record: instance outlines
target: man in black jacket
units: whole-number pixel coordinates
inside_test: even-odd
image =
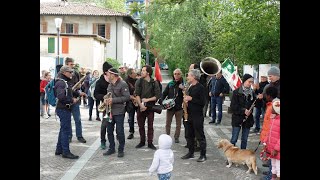
[[[94,97],[98,100],[103,102],[104,101],[103,97],[107,94],[107,89],[109,84],[107,74],[108,70],[113,67],[108,62],[104,62],[103,67],[103,74],[101,75],[99,80],[97,80],[96,85],[94,92]],[[101,124],[100,136],[101,140],[101,144],[100,148],[102,149],[106,149],[106,132],[107,124],[106,120],[103,120]],[[101,120],[98,116],[96,120],[101,121]]]
[[[128,84],[130,96],[130,101],[126,102],[132,104],[133,109],[130,110],[130,112],[128,112],[128,116],[129,132],[130,133],[127,139],[132,139],[134,136],[134,121],[135,113],[137,110],[138,109],[137,106],[135,106],[133,102],[135,102],[135,93],[134,95],[135,88],[135,84],[137,80],[136,76],[137,76],[135,69],[131,68],[130,67],[127,71],[127,77],[125,80],[126,83]]]
[[[202,162],[206,161],[206,142],[203,123],[204,123],[203,109],[205,102],[205,95],[203,92],[205,91],[205,87],[199,83],[200,77],[200,71],[196,69],[193,69],[188,72],[188,77],[187,79],[190,86],[188,90],[188,94],[184,99],[187,103],[188,121],[185,123],[188,123],[188,137],[186,138],[189,142],[188,143],[189,152],[184,156],[180,158],[185,159],[193,158],[194,157],[194,153],[195,147],[194,149],[195,137],[199,141],[200,145],[200,156],[198,160],[196,161],[201,162]]]
[[[222,71],[221,71],[213,77],[212,78],[211,80],[209,96],[211,97],[211,109],[212,121],[208,122],[211,123],[215,123],[215,121],[217,126],[218,125],[221,123],[222,117],[222,107],[223,101],[225,94],[229,93],[229,85],[224,77],[223,78]],[[218,117],[217,121],[216,123],[216,104],[218,107]]]

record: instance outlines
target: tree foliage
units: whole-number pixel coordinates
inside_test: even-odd
[[[180,67],[185,73],[191,63],[198,63],[205,57],[210,56],[219,59],[222,63],[225,58],[230,58],[239,66],[246,64],[279,63],[280,59],[280,1],[276,0],[253,0],[249,1],[245,0],[193,0],[154,0],[147,9],[143,18],[146,22],[147,26],[147,31],[150,36],[149,43],[150,47],[160,49],[160,55],[165,58],[170,70]]]
[[[94,3],[98,6],[114,10],[120,12],[126,13],[125,4],[126,1],[124,0],[70,0],[70,2],[75,2],[90,3]]]

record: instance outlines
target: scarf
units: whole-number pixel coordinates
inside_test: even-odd
[[[242,85],[242,87],[241,85],[243,93],[246,97],[247,99],[249,95],[251,96],[250,100],[253,100],[253,91],[251,87],[247,88]]]

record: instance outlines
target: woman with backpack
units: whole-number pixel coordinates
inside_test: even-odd
[[[96,82],[99,78],[99,74],[98,70],[94,70],[91,77],[90,76],[89,83],[89,88],[87,92],[88,99],[89,111],[89,121],[92,121],[92,109],[93,111],[94,100],[96,103],[96,113],[97,119],[101,119],[99,117],[98,105],[99,107],[100,101],[95,99],[93,95],[96,83]]]

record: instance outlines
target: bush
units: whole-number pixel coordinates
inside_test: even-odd
[[[112,65],[114,69],[115,68],[118,69],[119,68],[121,64],[115,59],[109,58],[107,58],[106,61]]]

